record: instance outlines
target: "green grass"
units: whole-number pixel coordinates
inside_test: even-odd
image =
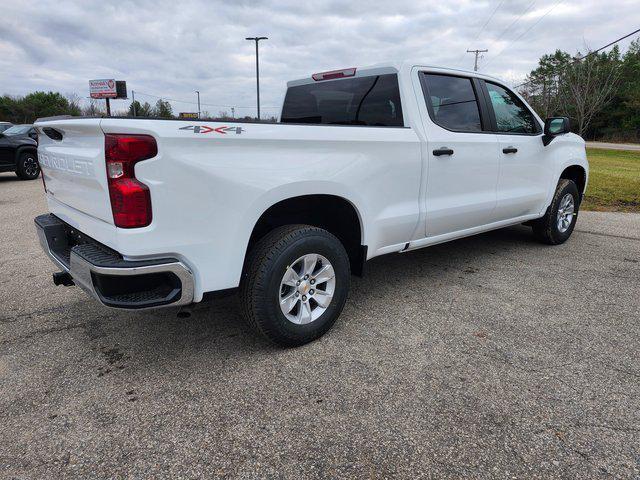
[[[589,182],[587,187],[586,196],[581,208],[586,210],[613,211],[640,212],[640,152],[622,151],[588,148],[587,152],[590,168]]]

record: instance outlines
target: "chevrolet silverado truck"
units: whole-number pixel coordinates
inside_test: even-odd
[[[278,124],[115,118],[55,118],[38,120],[39,154],[49,212],[34,219],[42,247],[60,271],[53,274],[55,284],[77,285],[105,306],[126,309],[189,306],[222,291],[237,292],[246,320],[277,345],[297,346],[318,338],[333,326],[347,300],[351,274],[361,275],[366,261],[382,254],[408,251],[516,224],[528,224],[537,238],[551,246],[565,242],[573,232],[589,172],[583,139],[569,131],[569,119],[560,116],[542,121],[520,95],[495,78],[473,72],[431,67],[415,61],[325,72],[288,83]]]

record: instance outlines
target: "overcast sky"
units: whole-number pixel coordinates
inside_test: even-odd
[[[406,1],[402,0],[344,1],[281,0],[187,1],[142,0],[130,1],[66,1],[12,0],[3,2],[0,18],[0,94],[22,95],[35,90],[51,90],[88,96],[88,79],[113,78],[127,81],[129,91],[135,90],[137,99],[154,103],[157,99],[147,94],[195,103],[195,90],[201,90],[202,109],[214,114],[235,105],[237,114],[255,114],[255,63],[254,44],[245,40],[246,36],[269,36],[260,48],[261,96],[264,113],[276,113],[286,81],[320,71],[404,59],[419,59],[433,65],[473,68],[473,55],[464,52],[469,48],[488,48],[480,62],[480,71],[514,82],[522,79],[536,64],[539,57],[560,47],[572,53],[586,45],[597,48],[640,27],[639,0],[477,0]],[[174,112],[198,110],[193,104],[173,102]],[[125,108],[125,101],[114,102],[116,110]],[[620,43],[625,49],[631,39]]]

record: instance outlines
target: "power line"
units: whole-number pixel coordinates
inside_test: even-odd
[[[474,42],[477,40],[482,32],[486,27],[497,11],[504,2],[504,0],[501,0],[495,8],[489,17],[482,26],[480,30],[476,36],[474,40]]]
[[[484,23],[476,35],[473,41],[474,44],[478,39],[481,34],[494,16],[495,14],[502,5],[504,2],[504,0],[501,0],[494,9],[491,14]],[[465,56],[464,52],[461,57],[459,59],[456,65],[460,65],[460,64],[462,60]],[[469,50],[468,48],[467,51]]]
[[[535,4],[536,0],[532,1],[522,14],[518,17],[500,34],[496,40],[497,41],[499,41],[506,33],[506,32],[510,30],[512,26],[518,22]]]
[[[576,61],[584,59],[596,53],[625,39],[635,34],[640,32],[640,28],[636,30],[602,47],[598,49],[588,53],[588,54],[576,60]]]
[[[582,57],[576,58],[566,66],[563,68],[566,68],[595,54],[623,40],[637,33],[640,33],[640,28],[615,40],[597,49],[590,52]],[[532,82],[532,80],[530,80],[515,86],[514,89],[528,84]]]
[[[523,16],[527,14],[536,3],[536,0],[533,0],[528,6],[514,21],[509,24],[506,29],[503,30],[501,34],[497,37],[496,42],[503,38],[507,31],[509,31],[513,25],[515,25]],[[492,57],[485,65],[486,68],[486,66],[495,57]],[[500,52],[504,51],[504,47]]]
[[[549,14],[560,4],[565,0],[560,0],[549,9],[535,22],[528,28],[524,31],[517,37],[507,44],[500,52],[490,59],[485,63],[485,67],[504,52],[507,48],[524,36],[536,26]]]

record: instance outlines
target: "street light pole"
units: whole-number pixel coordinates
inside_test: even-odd
[[[258,44],[260,40],[265,40],[269,37],[246,37],[246,40],[251,40],[255,41],[256,59],[256,78],[257,100],[257,117],[260,121],[260,99],[259,76],[259,61]]]
[[[195,93],[197,93],[198,112],[198,119],[199,119],[201,115],[200,100],[200,92],[196,90]]]

